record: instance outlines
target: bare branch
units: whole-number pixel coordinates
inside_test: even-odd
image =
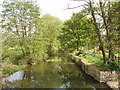
[[[63,10],[72,9],[73,9],[81,7],[82,6],[71,7],[71,8],[68,6],[69,7]]]
[[[69,0],[72,1],[85,1],[86,3],[86,0]]]
[[[74,7],[69,7],[69,6],[68,4],[68,8],[67,8],[63,10],[73,9],[81,7],[84,7],[86,9],[85,5],[82,5]],[[86,6],[88,6],[87,3]]]
[[[72,1],[86,1],[84,0],[69,0]]]

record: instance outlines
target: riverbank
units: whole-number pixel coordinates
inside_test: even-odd
[[[1,70],[1,78],[7,77],[8,76],[16,72],[17,71],[18,71],[28,66],[27,64],[22,65],[18,65],[11,63],[13,62],[8,61],[6,62],[2,62],[1,65],[2,69]]]
[[[110,88],[119,88],[119,84],[117,83],[110,83],[108,82],[113,81],[116,82],[114,81],[120,82],[116,79],[118,79],[118,72],[114,71],[104,71],[94,65],[86,60],[85,58],[73,55],[74,54],[70,54],[70,56],[71,60],[82,68],[85,72],[86,73],[91,76],[95,79],[100,82],[106,83]],[[111,85],[111,84],[115,84],[116,85]]]
[[[97,82],[97,81],[85,73],[84,72],[81,68],[77,67],[74,63],[70,61],[70,62],[65,60],[69,60],[68,57],[64,57],[62,56],[62,61],[60,62],[42,62],[37,63],[39,64],[29,66],[25,68],[22,70],[16,72],[8,77],[4,78],[3,80],[4,82],[2,86],[4,87],[2,88],[87,88],[85,89],[89,88],[93,89],[102,88],[108,88],[108,86],[106,84]],[[61,58],[61,57],[58,57],[58,61]]]

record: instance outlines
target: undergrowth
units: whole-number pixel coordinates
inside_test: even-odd
[[[74,54],[83,58],[85,58],[85,60],[86,60],[93,65],[99,68],[99,70],[103,70],[110,71],[108,70],[120,71],[120,65],[118,61],[115,61],[113,62],[108,59],[108,57],[105,58],[108,60],[109,64],[105,64],[103,63],[102,54],[100,53],[97,54],[89,52],[85,52],[85,51],[81,53],[81,50],[80,53],[78,52],[75,53],[74,51]]]
[[[10,75],[11,74],[12,74],[17,71],[22,69],[23,68],[27,66],[28,65],[17,65],[13,64],[10,60],[7,60],[7,62],[3,62],[1,63],[2,69],[2,77],[5,77]]]

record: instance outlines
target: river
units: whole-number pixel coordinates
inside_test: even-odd
[[[2,87],[5,88],[91,88],[92,90],[96,90],[96,88],[107,88],[109,87],[105,84],[97,82],[95,79],[84,73],[81,68],[77,66],[73,63],[69,61],[68,63],[66,60],[62,60],[61,62],[45,62],[41,62],[38,64],[37,65],[29,66],[24,69],[17,72],[16,72],[8,77],[4,78],[3,77],[2,83]],[[63,58],[61,59],[65,59],[67,58]]]

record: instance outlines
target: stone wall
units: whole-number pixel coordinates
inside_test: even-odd
[[[116,80],[118,78],[118,74],[114,71],[100,71],[98,70],[93,66],[89,63],[83,59],[79,58],[81,57],[75,56],[72,54],[70,56],[71,60],[80,66],[81,66],[81,67],[86,73],[94,78],[98,81],[101,82],[105,82],[105,83],[109,81]]]
[[[120,90],[119,83],[119,81],[108,81],[106,84],[111,88],[114,90]]]

